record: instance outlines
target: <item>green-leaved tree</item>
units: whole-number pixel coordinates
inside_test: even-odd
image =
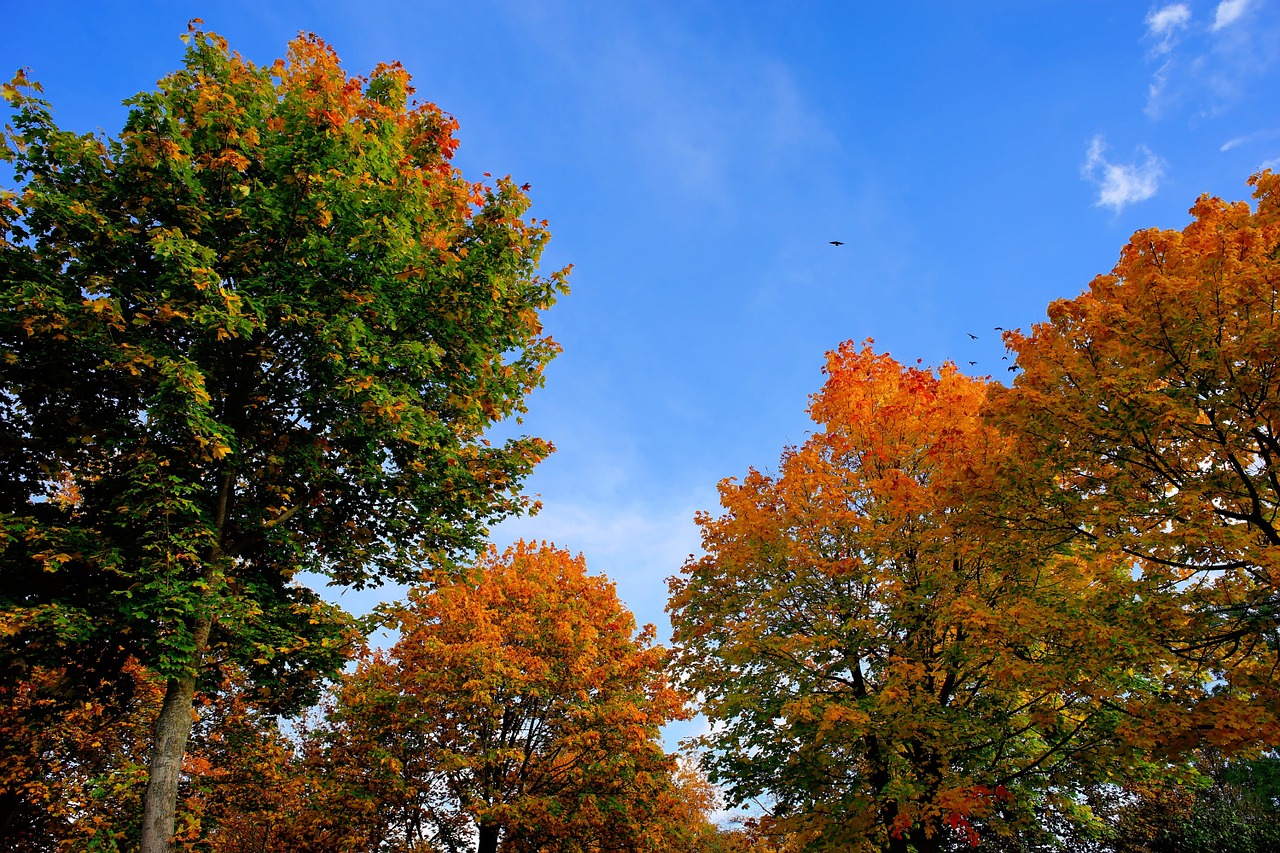
[[[311,35],[291,42],[286,60],[255,66],[192,23],[184,66],[129,102],[130,115],[116,139],[60,130],[34,84],[21,74],[3,89],[13,115],[1,151],[17,178],[0,203],[0,670],[17,679],[35,665],[64,666],[88,685],[132,655],[167,680],[145,800],[142,851],[167,850],[196,682],[221,660],[241,665],[269,705],[283,710],[312,700],[318,677],[341,663],[352,620],[294,579],[300,571],[321,572],[337,583],[357,586],[414,576],[423,561],[469,554],[484,538],[489,524],[526,506],[518,484],[550,448],[538,438],[518,438],[494,447],[482,436],[493,423],[518,413],[558,348],[541,330],[539,315],[565,290],[565,270],[543,278],[537,271],[547,224],[526,219],[527,197],[509,180],[473,184],[453,166],[455,120],[431,104],[413,102],[409,77],[398,64],[380,65],[367,77],[347,76],[332,49]]]

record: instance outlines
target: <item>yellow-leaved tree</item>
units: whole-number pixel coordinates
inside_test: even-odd
[[[1074,539],[1077,548],[1131,566],[1151,630],[1199,676],[1169,695],[1185,712],[1155,721],[1165,744],[1173,749],[1202,743],[1230,749],[1276,744],[1280,734],[1280,176],[1267,171],[1252,178],[1256,206],[1204,196],[1191,209],[1194,220],[1182,230],[1148,229],[1133,234],[1112,273],[1096,277],[1084,295],[1055,302],[1031,333],[1005,336],[1023,370],[1011,388],[992,394],[993,421],[1017,440],[1022,483],[1031,489],[1023,510],[1034,522]]]

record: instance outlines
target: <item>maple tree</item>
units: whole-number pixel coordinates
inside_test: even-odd
[[[14,113],[0,153],[12,166],[18,186],[0,195],[0,674],[14,684],[38,665],[62,668],[88,686],[111,681],[130,657],[167,681],[151,759],[141,850],[168,850],[192,702],[201,678],[224,661],[244,669],[263,706],[284,711],[314,701],[319,676],[340,666],[353,637],[351,619],[293,579],[302,570],[354,586],[416,576],[424,559],[446,564],[479,548],[490,523],[528,506],[517,487],[550,446],[528,436],[492,446],[482,435],[492,423],[518,414],[558,347],[541,332],[539,313],[565,291],[565,273],[537,274],[547,223],[524,219],[529,199],[509,178],[488,185],[465,180],[453,165],[456,122],[432,104],[411,102],[410,76],[397,64],[381,64],[367,77],[348,76],[332,49],[312,35],[293,41],[284,60],[256,67],[193,21],[184,66],[129,102],[130,114],[117,139],[60,130],[35,85],[22,74],[2,90]]]
[[[712,778],[735,804],[764,800],[778,827],[806,849],[930,850],[998,841],[1034,825],[1038,811],[1088,818],[1071,792],[1084,781],[1142,767],[1141,742],[1125,729],[1168,663],[1125,621],[1125,567],[1114,561],[1082,559],[1050,538],[1022,536],[996,523],[983,501],[997,494],[1010,443],[979,416],[989,386],[946,365],[937,371],[902,365],[849,342],[827,356],[826,383],[809,408],[819,428],[802,446],[785,451],[775,477],[752,470],[741,480],[720,483],[723,516],[699,515],[705,556],[691,559],[670,585],[677,667],[714,725],[703,741]]]
[[[102,697],[86,693],[63,673],[36,668],[30,682],[0,688],[0,849],[29,851],[130,850],[139,846],[139,805],[146,786],[151,729],[164,695],[164,682],[129,659],[115,684],[103,686]],[[214,692],[196,694],[194,727],[183,763],[175,840],[184,850],[235,853],[287,850],[303,853],[338,853],[348,836],[341,792],[329,785],[316,739],[309,737],[305,718],[292,721],[292,737],[282,734],[276,716],[257,708],[241,674],[230,672]]]
[[[654,809],[669,784],[672,761],[658,742],[659,726],[684,714],[682,698],[666,683],[666,651],[653,643],[654,627],[639,629],[605,577],[588,575],[583,559],[549,545],[518,542],[501,554],[491,549],[479,562],[472,577],[411,590],[408,603],[393,612],[402,635],[390,651],[369,654],[343,682],[330,721],[329,763],[356,795],[377,818],[375,834],[361,843],[396,850],[421,849],[496,851],[577,850],[653,849],[665,835]]]
[[[996,389],[990,411],[996,424],[1018,440],[1022,482],[1030,485],[1020,511],[1036,523],[1074,537],[1078,546],[1126,562],[1140,578],[1136,593],[1159,640],[1199,672],[1199,691],[1188,684],[1179,701],[1188,712],[1166,726],[1165,741],[1180,748],[1207,740],[1217,746],[1275,744],[1280,736],[1280,259],[1280,176],[1266,171],[1252,178],[1256,208],[1203,195],[1191,209],[1194,220],[1182,230],[1148,229],[1135,232],[1111,273],[1097,277],[1079,298],[1056,301],[1030,334],[1005,334],[1022,370],[1010,389]]]
[[[669,784],[658,786],[647,819],[651,825],[660,830],[660,842],[653,847],[666,853],[709,853],[731,847],[733,839],[727,841],[728,834],[711,820],[713,813],[721,807],[722,801],[716,789],[699,766],[695,756],[684,755],[679,757],[671,768],[667,778]]]

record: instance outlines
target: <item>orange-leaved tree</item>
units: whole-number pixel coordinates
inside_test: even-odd
[[[263,853],[288,850],[292,853],[340,853],[358,848],[350,842],[358,836],[360,809],[347,801],[328,773],[320,743],[312,735],[312,715],[290,721],[287,734],[276,717],[253,706],[253,692],[247,689],[242,674],[231,673],[215,694],[200,697],[200,712],[185,765],[186,779],[180,813],[184,849],[206,853]]]
[[[1138,592],[1159,639],[1198,672],[1203,690],[1182,690],[1178,701],[1196,711],[1167,720],[1164,736],[1173,747],[1204,741],[1223,747],[1275,744],[1280,736],[1280,176],[1265,171],[1251,179],[1257,206],[1204,196],[1190,209],[1195,220],[1181,230],[1149,229],[1134,233],[1111,274],[1098,276],[1079,298],[1056,301],[1030,335],[1005,335],[1023,370],[1011,388],[994,393],[991,410],[999,426],[1018,439],[1023,483],[1035,486],[1023,512],[1045,527],[1062,529],[1083,547],[1128,563],[1140,578]]]
[[[538,850],[553,842],[559,850],[646,849],[662,842],[661,826],[650,820],[660,792],[668,785],[672,761],[659,744],[659,726],[684,714],[682,700],[666,679],[666,651],[653,643],[654,627],[638,629],[606,577],[588,575],[583,559],[553,546],[519,542],[501,554],[491,549],[476,565],[474,576],[411,590],[408,603],[394,612],[402,635],[389,651],[371,654],[343,681],[330,722],[329,764],[373,817],[374,832],[363,842],[404,851],[426,843],[450,851],[471,850],[477,836],[479,852]]]
[[[1037,814],[1049,810],[1068,816],[1078,805],[1069,794],[1079,781],[1118,771],[1139,758],[1121,735],[1126,705],[1142,701],[1147,681],[1132,672],[1135,659],[1159,668],[1122,619],[1125,597],[1099,579],[1125,575],[1116,563],[1084,561],[1046,541],[993,526],[988,508],[1010,445],[978,416],[988,388],[947,364],[937,371],[901,365],[867,346],[846,344],[828,355],[826,384],[809,409],[819,428],[801,447],[785,451],[776,477],[754,471],[720,485],[723,516],[699,515],[705,556],[691,559],[671,584],[677,665],[714,725],[705,739],[711,776],[736,804],[760,798],[769,805],[778,826],[812,849],[923,851],[1033,831]]]

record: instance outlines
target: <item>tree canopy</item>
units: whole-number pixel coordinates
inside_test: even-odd
[[[670,587],[678,667],[714,725],[705,740],[712,779],[725,784],[731,801],[766,800],[782,827],[797,833],[812,849],[937,850],[951,843],[991,842],[1034,828],[1038,810],[1072,813],[1071,786],[1141,762],[1137,749],[1116,734],[1152,682],[1132,670],[1141,653],[1124,627],[1099,616],[1123,607],[1123,569],[1114,563],[1089,562],[991,524],[977,497],[993,493],[1010,443],[979,417],[988,386],[945,365],[938,371],[901,366],[889,357],[847,343],[827,357],[827,382],[809,409],[819,428],[803,446],[784,452],[776,477],[756,472],[720,484],[723,517],[699,516],[706,556],[691,560]],[[1161,665],[1158,655],[1146,658],[1153,678]]]
[[[1020,443],[1022,514],[1043,527],[1063,530],[1096,554],[1127,563],[1140,578],[1139,596],[1161,641],[1200,672],[1199,684],[1215,685],[1212,696],[1198,690],[1183,698],[1191,713],[1167,736],[1191,745],[1206,735],[1220,745],[1276,744],[1280,731],[1280,409],[1280,176],[1267,171],[1251,179],[1257,206],[1204,196],[1191,209],[1194,220],[1182,230],[1146,229],[1133,234],[1111,274],[1098,276],[1080,297],[1056,301],[1029,335],[1006,335],[1022,369],[1011,389],[996,389],[990,411],[997,425]]]
[[[535,506],[520,487],[552,445],[532,436],[495,439],[495,424],[519,417],[558,348],[540,318],[566,290],[568,270],[539,272],[549,225],[529,216],[528,184],[465,178],[454,165],[457,122],[435,105],[414,100],[409,74],[394,62],[351,76],[323,40],[303,34],[270,66],[255,65],[193,21],[182,67],[128,101],[128,119],[115,137],[65,131],[25,71],[1,89],[12,114],[0,144],[15,185],[0,190],[0,840],[27,849],[253,850],[538,853],[845,851],[1270,849],[1275,846],[1280,669],[1280,175],[1254,175],[1254,205],[1201,196],[1185,229],[1137,231],[1112,269],[1029,331],[1004,334],[1021,370],[1009,387],[942,367],[909,366],[852,341],[827,354],[825,383],[809,404],[815,432],[783,453],[777,470],[720,482],[721,515],[698,514],[703,547],[669,583],[674,649],[660,647],[580,554],[523,540],[502,552],[487,543],[492,524]],[[379,613],[400,632],[390,649],[364,650],[360,622],[304,584],[302,572],[357,589],[395,579],[413,588]],[[662,749],[660,726],[685,717],[692,697],[707,717],[702,772]],[[764,808],[733,832],[712,825],[720,785],[731,804]],[[322,708],[292,728],[279,722],[323,698]]]
[[[389,651],[368,656],[343,683],[331,720],[333,767],[377,806],[369,845],[409,850],[425,845],[455,853],[470,849],[477,834],[479,852],[544,850],[591,851],[664,849],[675,808],[660,808],[669,795],[673,765],[658,739],[660,725],[685,715],[682,697],[666,682],[666,650],[653,644],[654,626],[639,629],[605,577],[587,575],[585,561],[553,546],[519,542],[503,553],[491,549],[478,563],[474,577],[412,591],[407,604],[395,610],[401,636]]]
[[[528,506],[517,486],[550,445],[533,437],[491,445],[484,433],[496,421],[518,414],[558,347],[541,332],[539,313],[565,291],[565,273],[537,274],[547,224],[527,219],[528,197],[510,179],[472,183],[451,164],[457,122],[432,104],[413,102],[409,76],[398,64],[381,64],[365,78],[346,74],[333,50],[312,35],[291,42],[286,59],[257,67],[193,24],[183,67],[127,102],[130,115],[116,139],[59,129],[36,84],[21,75],[3,89],[14,115],[1,152],[18,179],[0,203],[0,602],[4,667],[11,677],[37,663],[72,666],[92,685],[131,656],[170,680],[151,775],[169,805],[142,849],[162,850],[197,675],[225,659],[245,669],[263,699],[283,711],[315,700],[317,677],[338,667],[352,630],[347,616],[293,580],[304,569],[353,586],[418,576],[423,561],[449,562],[480,547],[490,523]]]

